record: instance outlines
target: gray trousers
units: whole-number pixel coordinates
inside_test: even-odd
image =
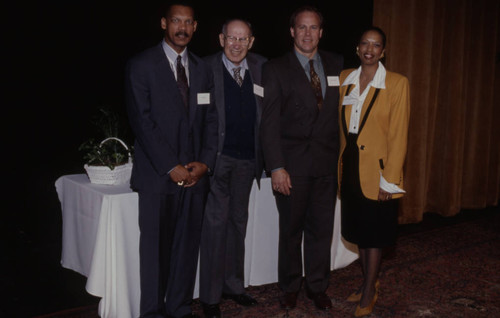
[[[222,293],[233,294],[244,294],[244,269],[245,239],[248,217],[248,203],[255,173],[255,160],[239,160],[222,154],[218,159],[218,163],[211,181],[211,186],[206,205],[203,221],[200,250],[200,300],[207,304],[216,304],[220,302]]]
[[[165,317],[182,317],[191,313],[191,305],[195,283],[204,201],[205,194],[201,193],[195,193],[190,189],[185,189],[179,193],[169,195],[145,193],[139,193],[139,217],[140,239],[139,249],[140,261],[140,279],[141,293],[140,306],[141,318]]]

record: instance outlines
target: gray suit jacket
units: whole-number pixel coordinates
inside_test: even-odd
[[[214,168],[216,157],[217,131],[217,113],[213,104],[213,83],[212,74],[206,64],[197,56],[189,52],[189,74],[190,80],[189,115],[184,106],[175,78],[161,44],[159,44],[140,53],[128,61],[126,69],[125,82],[125,98],[130,124],[135,136],[134,155],[134,162],[131,180],[131,185],[134,190],[152,193],[165,193],[170,194],[177,193],[181,188],[171,180],[168,171],[178,164],[184,165],[192,161],[204,162],[210,169]],[[205,192],[208,188],[208,178],[203,177],[191,190],[198,192]],[[209,104],[198,104],[197,93],[210,93],[210,100]]]
[[[204,58],[205,62],[209,65],[212,70],[214,78],[215,96],[215,102],[218,114],[219,125],[218,126],[218,140],[217,157],[219,157],[222,152],[224,144],[224,137],[226,129],[226,123],[224,93],[224,82],[223,69],[224,65],[222,61],[222,56],[223,52],[222,51]],[[259,185],[264,166],[261,145],[259,137],[260,123],[262,112],[262,97],[255,95],[257,110],[255,126],[255,146],[256,164],[255,177]],[[262,87],[262,66],[267,60],[267,59],[257,54],[249,52],[246,58],[252,82]]]

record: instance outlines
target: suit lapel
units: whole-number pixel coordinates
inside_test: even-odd
[[[222,61],[222,51],[216,55],[216,56],[212,63],[211,67],[213,72],[214,77],[215,97],[216,105],[219,119],[220,131],[225,131],[225,109],[224,86],[224,79],[223,68],[225,67]]]
[[[380,91],[380,89],[376,88],[370,87],[370,91],[369,91],[364,103],[363,106],[361,121],[359,125],[359,129],[358,134],[361,133],[362,130],[366,121],[375,102]],[[367,103],[368,100],[368,105]]]
[[[324,80],[326,84],[326,87],[324,97],[324,104],[326,104],[330,94],[330,87],[328,84],[328,83],[327,79],[330,73],[330,65],[327,63],[329,62],[319,50],[318,51],[317,53],[320,57],[323,68]]]
[[[332,65],[329,64],[329,61],[319,50],[318,53],[320,55],[322,66],[323,66],[324,78],[326,85],[324,101],[323,106],[328,106],[330,104],[329,101],[332,98],[337,98],[338,100],[338,95],[334,94],[336,89],[337,91],[339,87],[329,86],[328,83],[328,76],[330,76],[334,74],[334,70],[332,69]]]
[[[369,105],[374,95],[375,89],[375,88],[370,86],[369,91],[367,95],[363,104],[363,105],[360,117],[360,125],[361,123],[365,117],[366,116]]]
[[[349,121],[351,115],[352,105],[349,105],[351,107],[347,107],[348,105],[343,105],[343,99],[351,93],[355,86],[354,84],[351,84],[347,86],[347,87],[344,94],[342,96],[340,102],[341,107],[342,111],[341,115],[342,121],[342,128],[344,132],[344,135],[347,136],[349,127],[348,126]]]
[[[190,127],[191,126],[196,116],[196,111],[198,106],[197,95],[198,92],[202,92],[200,84],[198,68],[199,66],[196,60],[191,56],[190,52],[188,52],[189,60],[189,118]]]
[[[258,69],[257,63],[254,59],[250,53],[247,56],[247,63],[249,70],[249,74],[251,78],[253,85],[258,84],[256,85],[261,85],[261,70]],[[261,101],[259,97],[254,93],[254,97],[256,102],[256,122],[257,128],[259,124],[260,126],[260,122],[262,111]]]
[[[290,74],[289,79],[293,82],[292,86],[295,87],[296,91],[303,95],[305,101],[305,105],[308,109],[316,114],[318,111],[316,99],[313,89],[307,76],[294,51],[289,53]]]
[[[159,79],[158,83],[166,83],[166,90],[173,100],[170,104],[174,107],[178,107],[181,114],[186,112],[183,105],[182,97],[178,88],[176,79],[174,74],[171,68],[170,63],[163,50],[162,46],[160,44],[158,52],[158,60],[157,75]]]
[[[291,79],[294,79],[296,84],[302,86],[306,83],[306,87],[310,88],[311,93],[313,94],[309,79],[305,73],[304,69],[300,63],[294,51],[293,51],[289,53],[289,58],[291,69],[294,72],[300,73],[300,75],[299,76],[295,76]]]
[[[261,81],[261,71],[257,69],[257,63],[254,59],[250,53],[246,57],[249,70],[251,77],[253,83],[256,83],[260,85]]]

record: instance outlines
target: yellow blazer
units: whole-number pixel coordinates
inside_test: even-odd
[[[410,109],[409,81],[406,77],[397,73],[386,71],[385,89],[380,89],[357,139],[359,154],[359,171],[361,190],[366,198],[374,200],[378,199],[381,172],[386,181],[395,184],[403,190],[403,166],[407,150],[407,139]],[[338,170],[339,190],[341,185],[342,155],[346,146],[346,129],[348,133],[352,105],[342,105],[349,85],[340,87],[339,119],[340,129],[340,152]],[[365,117],[368,107],[374,96],[376,89],[371,86],[363,106],[360,121],[360,125]],[[356,69],[348,69],[341,72],[340,78],[341,84],[345,81],[346,77]],[[400,198],[403,194],[395,194],[392,198]],[[353,84],[349,92],[354,88]]]

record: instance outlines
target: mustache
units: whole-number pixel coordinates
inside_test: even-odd
[[[179,31],[175,33],[175,36],[182,36],[189,37],[189,35],[184,31]]]

